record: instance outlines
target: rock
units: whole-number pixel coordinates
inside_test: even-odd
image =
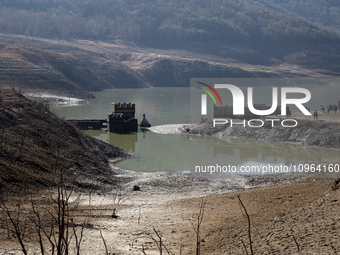
[[[214,128],[213,125],[212,120],[192,126],[190,129],[190,134],[205,136],[213,136],[219,134],[219,137],[223,139],[234,138],[251,139],[274,143],[277,142],[287,142],[301,145],[331,148],[340,148],[340,138],[338,135],[340,132],[340,123],[336,122],[328,122],[327,124],[323,124],[310,120],[298,120],[298,125],[293,128],[284,127],[279,124],[273,126],[268,122],[261,128],[256,129],[246,126],[239,125],[231,127],[228,125],[219,125]],[[272,127],[269,130],[266,126]]]
[[[134,191],[140,191],[140,187],[138,185],[134,185],[133,190]]]

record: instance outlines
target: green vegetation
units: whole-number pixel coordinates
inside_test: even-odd
[[[277,0],[264,0],[263,4],[255,1],[217,0],[210,1],[196,0],[183,1],[177,0],[172,1],[160,0],[145,1],[135,0],[103,0],[99,1],[87,0],[5,0],[0,2],[0,32],[19,34],[50,38],[84,38],[106,40],[121,39],[138,43],[156,44],[163,43],[180,43],[189,42],[222,43],[230,44],[237,43],[250,44],[254,46],[266,43],[278,43],[301,44],[338,43],[339,39],[336,33],[318,27],[305,19],[284,14],[267,5],[276,4]],[[286,0],[287,4],[293,2]],[[340,13],[335,11],[335,16]]]

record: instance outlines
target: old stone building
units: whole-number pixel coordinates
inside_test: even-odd
[[[137,132],[138,127],[138,123],[136,118],[135,117],[135,104],[129,103],[115,103],[113,102],[111,106],[111,113],[107,115],[108,130],[109,132],[122,133],[133,132]]]

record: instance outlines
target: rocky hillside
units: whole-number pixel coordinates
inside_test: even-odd
[[[191,77],[202,77],[221,78],[228,77],[233,78],[242,77],[246,78],[265,77],[276,77],[276,73],[254,72],[249,72],[240,68],[219,64],[214,64],[202,61],[192,60],[179,60],[162,58],[160,59],[155,59],[145,65],[141,70],[145,79],[149,82],[151,86],[158,87],[172,87],[189,86]]]
[[[109,43],[85,40],[62,41],[15,35],[0,34],[0,42],[4,42],[0,48],[0,78],[3,86],[43,91],[75,97],[89,97],[91,92],[103,89],[120,88],[142,88],[152,86],[189,86],[190,78],[229,77],[280,77],[338,75],[340,68],[337,60],[340,56],[337,49],[325,46],[316,51],[305,49],[291,54],[286,54],[283,60],[281,55],[274,59],[257,50],[246,48],[240,46],[234,47],[223,45],[215,45],[208,48],[204,44],[194,43],[181,49],[160,49],[144,48],[118,41]]]
[[[57,94],[85,98],[91,97],[90,91],[97,91],[106,88],[116,87],[117,84],[128,84],[126,87],[130,86],[135,87],[143,87],[144,81],[136,74],[127,67],[122,66],[117,62],[106,60],[101,56],[99,58],[94,52],[90,55],[82,54],[82,59],[66,52],[57,52],[53,50],[44,50],[16,45],[4,44],[0,44],[0,79],[2,82],[2,86],[11,87],[15,87],[26,90],[50,91]]]
[[[339,7],[338,1],[310,0],[215,0],[208,3],[200,0],[174,1],[158,0],[149,1],[141,0],[122,1],[118,0],[92,1],[86,0],[71,1],[67,0],[9,0],[0,2],[0,41],[11,45],[0,45],[0,79],[3,85],[41,91],[48,90],[52,93],[75,97],[89,97],[91,91],[115,88],[142,88],[152,86],[189,86],[189,78],[236,77],[270,77],[340,75],[340,67]]]
[[[269,142],[284,142],[295,143],[307,146],[314,146],[330,148],[340,148],[340,122],[322,122],[310,120],[303,120],[299,119],[297,127],[291,128],[283,127],[279,124],[275,124],[273,128],[271,121],[265,122],[263,127],[259,128],[243,127],[243,125],[235,125],[231,128],[229,124],[223,125],[217,125],[214,129],[212,121],[203,122],[197,125],[190,126],[190,134],[206,136],[215,136],[224,139],[233,138],[252,139]],[[284,125],[294,125],[294,123],[289,124],[288,122]]]
[[[112,44],[98,43],[87,41],[81,41],[77,43],[62,45],[50,40],[49,43],[27,39],[21,42],[31,47],[20,46],[16,44],[2,44],[0,52],[0,60],[2,67],[0,78],[4,85],[12,85],[20,88],[43,91],[49,90],[59,94],[64,94],[81,97],[88,97],[88,92],[114,88],[141,88],[151,86],[189,86],[191,77],[267,77],[278,76],[274,73],[267,73],[255,70],[251,72],[222,63],[184,57],[164,55],[157,55],[150,53],[141,53],[132,48]],[[17,36],[13,43],[20,43]]]
[[[53,185],[55,182],[55,175],[59,170],[63,170],[70,176],[78,175],[77,181],[80,187],[95,187],[101,183],[115,183],[113,174],[109,167],[109,158],[125,158],[130,156],[124,150],[100,141],[85,134],[70,124],[51,113],[45,105],[27,99],[20,94],[12,90],[8,90],[0,89],[0,188],[9,185],[26,185],[40,187],[48,185]]]

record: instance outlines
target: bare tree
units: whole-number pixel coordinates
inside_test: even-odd
[[[2,193],[0,197],[0,208],[6,215],[11,225],[11,227],[7,225],[7,230],[8,232],[12,232],[15,236],[21,247],[23,254],[27,255],[27,251],[26,246],[24,240],[25,235],[26,225],[23,221],[22,214],[22,208],[21,193],[19,189],[18,199],[17,199],[16,203],[16,211],[10,209],[5,200]]]
[[[0,209],[7,217],[7,222],[11,223],[6,225],[8,233],[13,233],[16,239],[20,245],[23,253],[27,254],[25,242],[26,232],[34,232],[37,234],[40,251],[42,255],[46,254],[46,238],[50,246],[52,255],[56,254],[59,255],[69,255],[71,239],[75,238],[75,248],[78,254],[80,254],[80,248],[86,221],[76,226],[70,213],[78,206],[80,194],[74,200],[70,199],[73,194],[74,185],[66,189],[64,172],[60,171],[59,176],[59,180],[55,193],[50,189],[50,196],[47,205],[40,205],[35,202],[32,194],[30,203],[26,203],[20,193],[15,196],[11,193],[11,202],[5,201],[3,192],[0,198]],[[16,203],[15,211],[13,208],[13,198]],[[25,205],[25,210],[22,209]]]
[[[197,214],[192,215],[193,220],[190,220],[191,223],[196,235],[196,255],[200,255],[201,241],[201,236],[200,229],[203,219],[206,202],[203,197],[201,200],[199,213]]]
[[[117,187],[112,196],[113,212],[112,217],[116,218],[117,216],[117,214],[121,208],[123,203],[127,200],[127,197],[124,195],[121,187]]]
[[[250,250],[250,254],[252,255],[254,254],[253,251],[251,235],[251,231],[250,218],[248,213],[241,199],[240,198],[239,194],[238,196],[237,196],[241,206],[242,206],[243,209],[246,217],[247,218],[248,226],[248,234]],[[242,239],[242,241],[243,245],[246,251],[246,254],[248,254],[245,244]],[[243,214],[243,211],[242,212]]]
[[[163,238],[161,234],[154,228],[153,227],[153,231],[156,235],[156,237],[153,236],[152,233],[148,232],[143,233],[146,235],[156,244],[160,254],[161,255],[163,254],[163,247],[167,254],[173,255],[171,254],[173,254],[165,245],[162,238]],[[143,254],[145,254],[145,250],[143,244],[142,246],[142,250]]]
[[[80,231],[80,236],[78,236],[77,231],[75,227],[75,224],[73,222],[73,218],[71,218],[73,231],[74,235],[75,238],[77,255],[80,255],[80,251],[81,243],[82,242],[84,229],[87,223],[86,219],[81,226]]]
[[[40,215],[36,210],[35,205],[33,201],[33,197],[31,195],[31,203],[33,212],[36,217],[36,218],[29,216],[31,220],[35,226],[35,229],[38,235],[39,239],[40,250],[42,255],[46,254],[45,253],[44,245],[43,240],[43,236],[42,232],[43,232],[41,216]],[[54,254],[54,246],[53,249],[52,254]]]
[[[100,229],[100,233],[105,249],[106,255],[109,255],[107,247],[106,242],[102,234],[102,233]]]

